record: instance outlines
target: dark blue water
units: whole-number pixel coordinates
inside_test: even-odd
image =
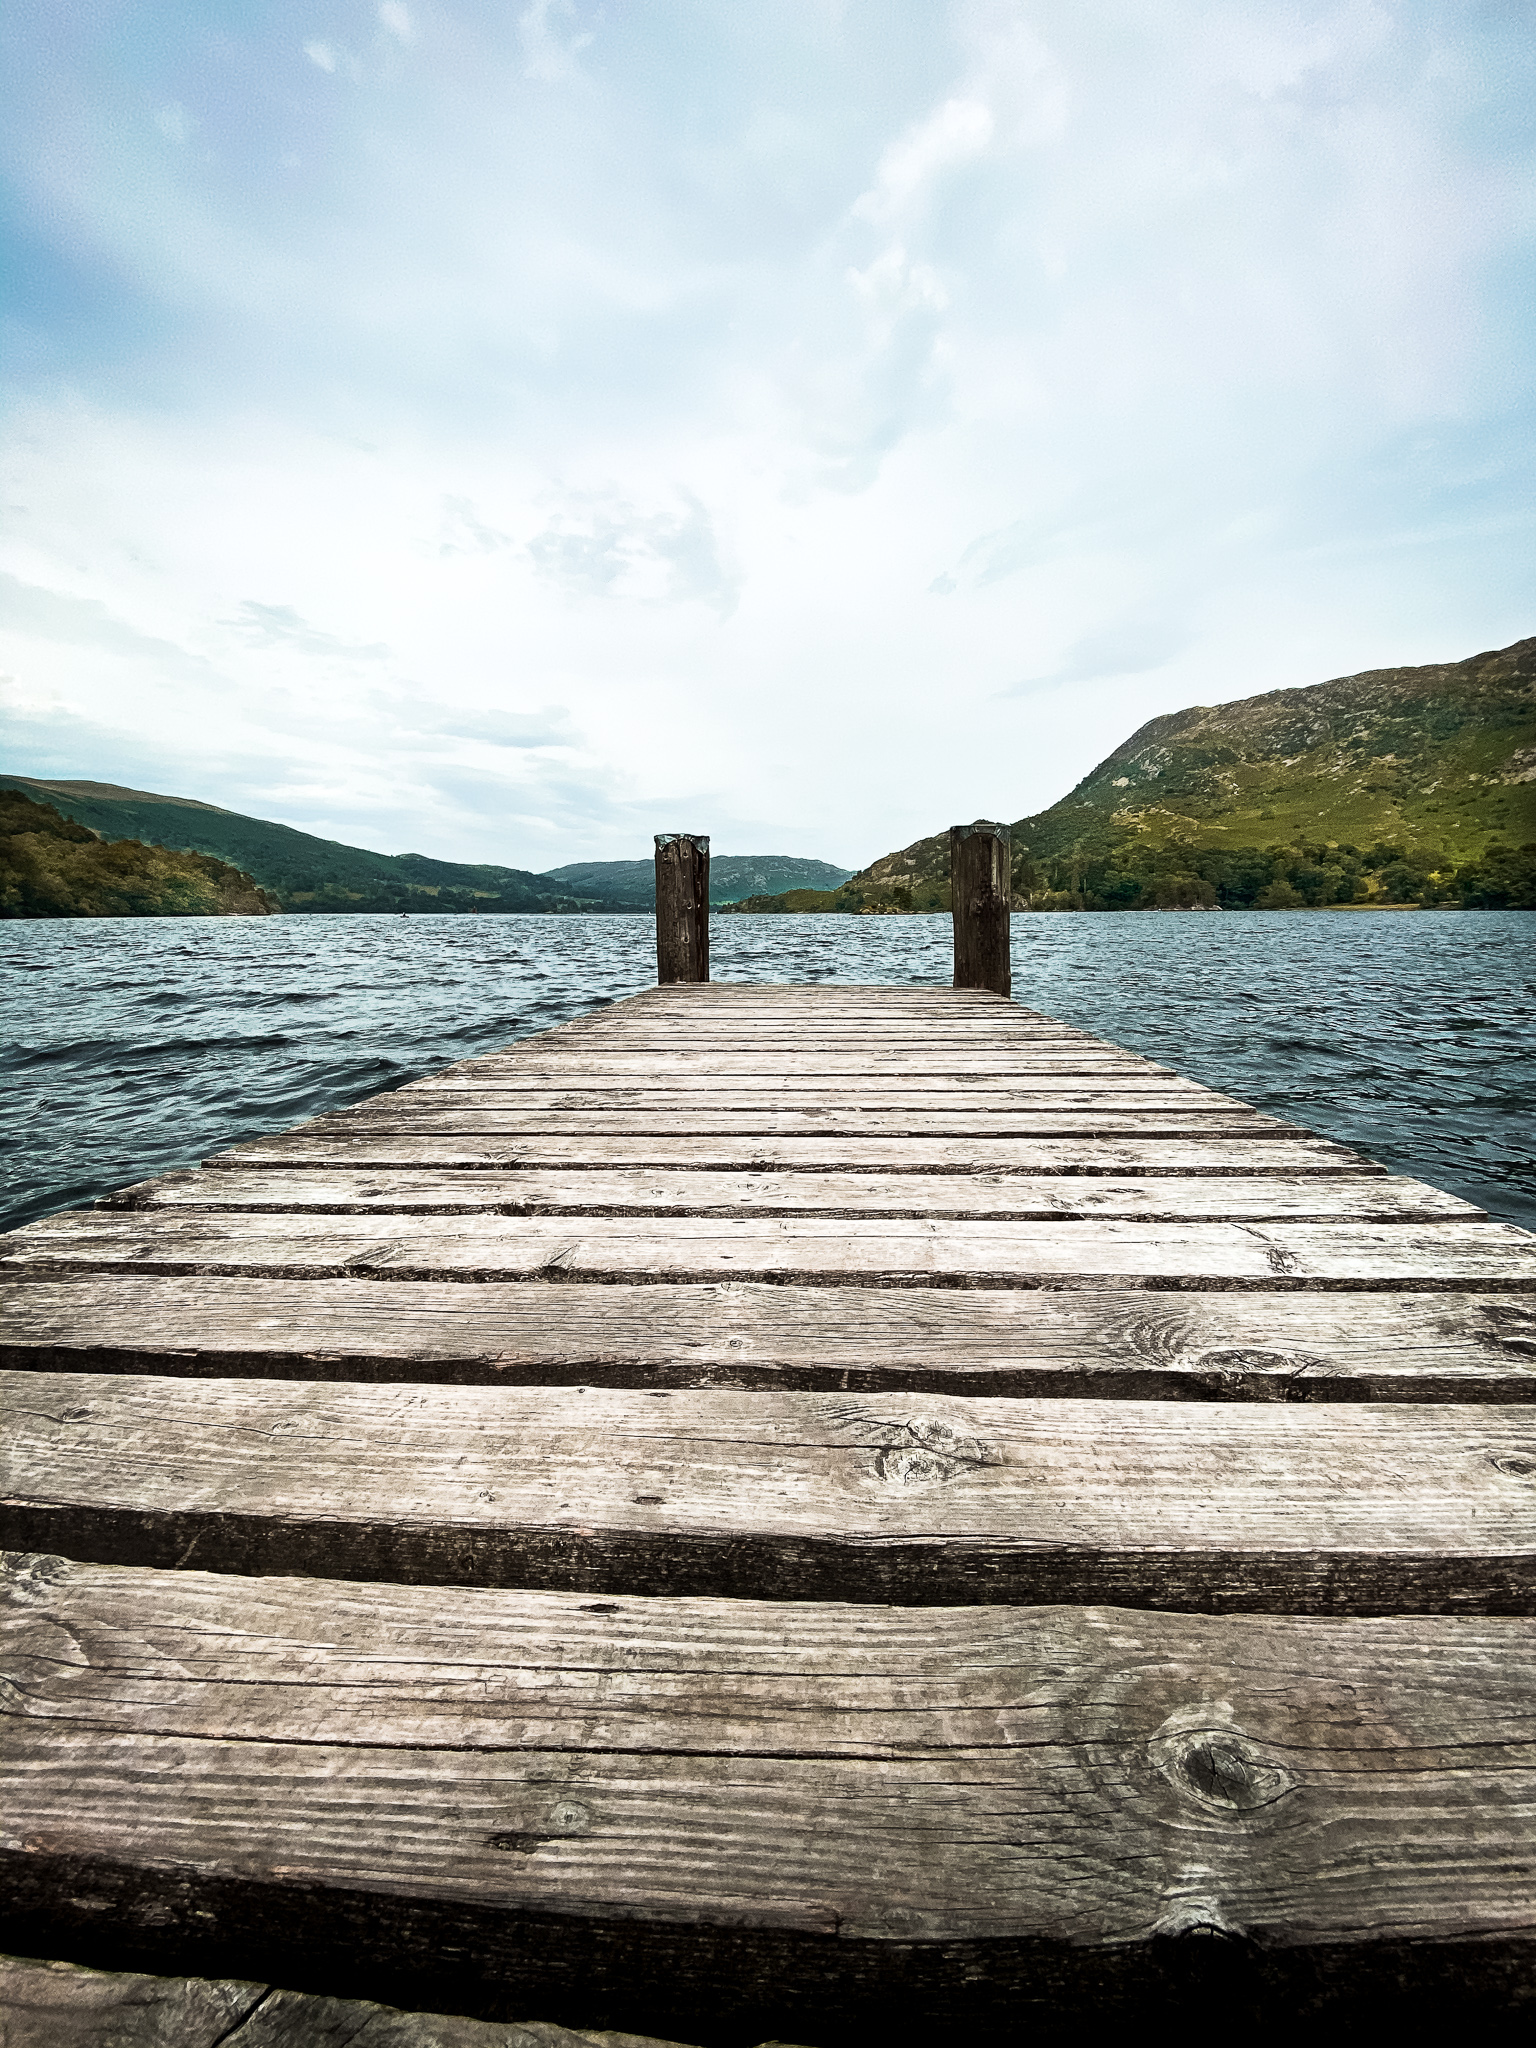
[[[7,1094],[3,1220],[11,1226],[292,1123],[596,1008],[652,982],[654,931],[648,918],[391,917],[9,921],[0,937],[0,963],[11,986],[1,1058]],[[1536,1177],[1529,1112],[1536,1034],[1536,915],[1528,913],[1047,915],[1014,920],[1014,977],[1019,999],[1480,1203],[1500,1217],[1536,1226]],[[713,972],[721,980],[948,983],[951,937],[948,917],[722,917],[713,924]]]

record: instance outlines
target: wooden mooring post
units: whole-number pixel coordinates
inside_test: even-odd
[[[1010,912],[1011,855],[1010,833],[1005,825],[979,819],[972,824],[952,827],[950,835],[954,957],[953,986],[958,989],[984,989],[1006,997],[1011,995]]]
[[[658,984],[709,982],[709,837],[698,833],[655,834],[656,910]]]

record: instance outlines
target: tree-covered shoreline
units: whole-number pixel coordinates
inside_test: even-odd
[[[133,840],[105,841],[49,806],[16,792],[0,789],[0,916],[8,919],[137,916],[273,915],[279,907],[244,871],[204,854],[179,852]]]
[[[1458,866],[1439,853],[1385,843],[1364,849],[1304,841],[1291,846],[1209,848],[1131,843],[1100,854],[1075,853],[1037,860],[1026,850],[1015,850],[1012,876],[1014,909],[1036,912],[1445,907],[1469,909],[1536,909],[1536,843],[1516,849],[1493,844],[1478,858]],[[874,882],[861,877],[833,892],[791,891],[780,896],[748,898],[734,908],[740,913],[922,914],[950,909],[948,876],[932,876],[911,881]]]

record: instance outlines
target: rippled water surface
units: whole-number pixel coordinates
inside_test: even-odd
[[[377,917],[9,921],[0,948],[10,992],[2,1060],[7,1084],[5,1223],[14,1225],[319,1113],[591,1010],[653,981],[653,930],[649,918]],[[1536,913],[1045,915],[1014,920],[1014,975],[1018,998],[1531,1226],[1536,1220],[1529,1106],[1536,1036]],[[948,917],[725,917],[714,921],[714,976],[731,981],[949,982]]]

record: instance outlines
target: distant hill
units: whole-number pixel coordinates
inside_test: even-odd
[[[172,851],[126,838],[110,843],[37,798],[10,788],[0,790],[0,918],[272,914],[278,906],[247,874],[207,854]]]
[[[710,894],[712,903],[734,902],[751,895],[795,889],[833,890],[849,879],[853,871],[812,859],[783,856],[712,856],[710,864]],[[576,863],[547,872],[544,879],[575,891],[592,891],[639,910],[653,911],[655,899],[653,860]]]
[[[1375,671],[1158,717],[1139,729],[1054,806],[1013,823],[1014,891],[1019,908],[1146,909],[1208,906],[1282,908],[1356,901],[1447,903],[1476,907],[1536,907],[1536,637],[1456,663]],[[948,908],[948,829],[880,858],[828,897],[749,899],[741,908],[759,910],[923,911]]]
[[[48,803],[106,841],[134,840],[175,851],[207,854],[247,872],[286,912],[554,912],[619,910],[630,908],[592,891],[575,889],[531,872],[498,866],[447,862],[415,854],[393,856],[371,852],[190,799],[141,791],[101,782],[0,776],[0,786]]]
[[[0,776],[0,790],[15,791],[49,804],[105,841],[133,840],[163,849],[211,855],[244,871],[286,912],[379,912],[648,913],[654,910],[654,862],[646,860],[577,863],[543,874],[495,865],[446,862],[417,854],[383,855],[191,799],[142,791],[101,781]],[[711,901],[724,904],[750,894],[796,887],[832,889],[848,879],[852,871],[815,860],[784,856],[721,856],[711,861]]]

